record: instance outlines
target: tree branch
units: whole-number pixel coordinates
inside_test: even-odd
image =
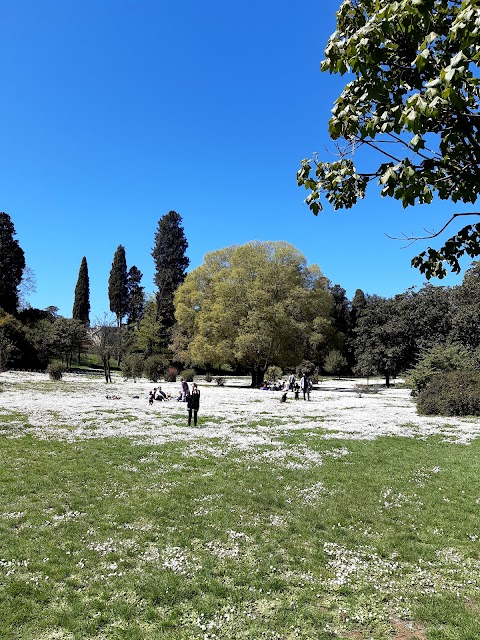
[[[409,236],[403,234],[403,237],[396,237],[385,234],[388,239],[409,241],[409,243],[405,248],[409,246],[415,242],[421,240],[428,240],[439,236],[451,223],[455,218],[465,216],[480,216],[480,211],[475,212],[471,212],[459,213],[454,214],[438,232],[427,232],[429,235],[423,237]]]

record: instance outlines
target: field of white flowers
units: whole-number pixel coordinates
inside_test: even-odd
[[[379,380],[369,380],[370,390],[377,388],[379,393],[362,392],[368,381],[341,379],[320,382],[312,393],[310,402],[300,399],[295,401],[291,392],[285,404],[280,403],[280,392],[249,389],[249,378],[232,378],[222,387],[198,381],[201,392],[200,430],[187,429],[186,405],[174,399],[148,406],[148,391],[159,385],[173,399],[179,395],[180,383],[152,383],[145,380],[126,381],[114,376],[112,384],[106,385],[101,377],[88,377],[81,375],[65,375],[61,382],[49,381],[45,374],[23,372],[4,372],[0,377],[4,392],[1,398],[0,413],[18,412],[28,419],[27,429],[23,419],[18,422],[19,429],[40,438],[56,438],[71,441],[94,437],[126,437],[157,444],[174,440],[207,440],[213,437],[222,439],[226,445],[244,448],[271,442],[275,435],[299,429],[318,429],[319,421],[327,439],[371,439],[384,436],[420,437],[440,435],[450,441],[467,443],[480,435],[480,421],[471,419],[435,418],[418,416],[409,389],[392,387],[386,390]]]
[[[430,418],[418,416],[409,391],[400,385],[386,389],[377,381],[335,380],[319,382],[309,402],[289,396],[286,403],[280,403],[280,392],[250,389],[246,378],[230,378],[223,388],[199,379],[201,398],[198,428],[188,427],[186,405],[174,399],[149,405],[148,393],[157,383],[116,379],[107,386],[99,376],[67,375],[58,383],[39,373],[8,372],[0,374],[0,585],[1,637],[10,640],[258,639],[469,640],[480,637],[480,536],[479,421],[475,419]],[[179,383],[159,383],[172,399],[179,395]]]

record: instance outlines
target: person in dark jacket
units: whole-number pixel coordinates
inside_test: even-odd
[[[194,382],[192,385],[192,390],[187,400],[188,414],[188,426],[191,426],[192,412],[193,414],[194,426],[197,426],[197,416],[199,408],[200,402],[200,391]]]

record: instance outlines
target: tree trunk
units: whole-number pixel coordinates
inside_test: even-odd
[[[251,371],[251,375],[252,379],[251,386],[252,388],[256,388],[260,387],[263,383],[266,369],[262,368],[263,367],[256,366],[252,367]]]
[[[385,383],[387,388],[391,387],[390,386],[390,374],[389,372],[385,372]]]
[[[117,358],[116,356],[117,363],[117,367],[119,368],[121,363],[122,353],[122,347],[121,324],[122,318],[118,316],[117,317]]]

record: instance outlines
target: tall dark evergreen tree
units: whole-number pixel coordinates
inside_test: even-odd
[[[14,226],[9,215],[2,211],[0,214],[0,307],[8,313],[13,314],[17,313],[19,291],[19,287],[22,280],[23,272],[26,266],[24,252],[19,245],[18,241],[13,238],[16,234]]]
[[[170,336],[170,331],[175,323],[174,308],[174,296],[175,292],[185,279],[185,273],[190,261],[185,254],[188,247],[188,243],[185,237],[181,216],[173,210],[159,220],[158,227],[154,238],[155,243],[152,253],[156,269],[154,278],[154,282],[158,290],[156,295],[157,307],[157,319],[161,322],[163,344],[167,346]]]
[[[346,337],[349,329],[351,306],[346,294],[346,290],[338,284],[328,287],[333,296],[334,304],[332,312],[332,316],[334,320],[336,329],[342,333]]]
[[[81,262],[77,282],[75,289],[73,310],[72,313],[72,318],[78,320],[88,326],[90,322],[89,320],[90,304],[90,293],[88,267],[86,257],[83,257]]]
[[[145,305],[145,300],[144,287],[140,286],[140,283],[143,276],[141,272],[136,266],[132,266],[129,270],[127,276],[128,302],[126,316],[127,314],[127,323],[129,327],[136,325],[142,316]]]
[[[367,301],[364,292],[360,289],[356,289],[351,305],[351,326],[352,330],[354,330],[358,322],[360,316],[367,305]]]
[[[125,252],[125,248],[121,245],[119,245],[114,255],[108,283],[108,293],[110,306],[110,310],[114,313],[117,319],[117,326],[120,327],[123,318],[126,314],[128,307],[128,281],[127,266]]]

